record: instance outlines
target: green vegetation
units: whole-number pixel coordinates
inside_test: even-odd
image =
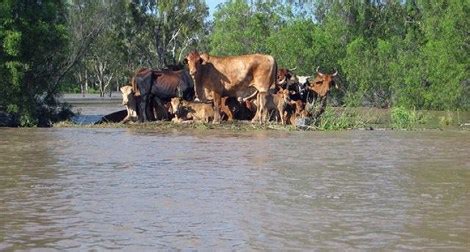
[[[67,115],[66,109],[61,107],[56,101],[55,96],[59,90],[61,80],[68,67],[67,47],[69,42],[66,20],[66,6],[65,1],[28,1],[2,0],[0,6],[0,88],[1,92],[0,99],[0,110],[16,115],[21,126],[33,126],[37,125],[44,126],[50,125],[52,121],[60,119]]]
[[[327,108],[321,117],[320,117],[318,122],[314,122],[318,130],[332,130],[351,129],[362,128],[366,127],[369,123],[362,118],[357,112],[351,109],[346,109],[339,111],[331,108]]]
[[[423,124],[427,121],[423,114],[419,113],[414,109],[410,110],[402,106],[398,106],[391,109],[391,119],[392,127],[400,129],[411,129],[416,128],[419,124]]]
[[[342,91],[332,91],[330,98],[336,105],[393,108],[392,117],[395,127],[404,128],[414,127],[419,122],[415,110],[434,110],[449,111],[470,109],[470,36],[468,36],[470,1],[455,1],[439,0],[431,2],[423,0],[385,1],[322,0],[306,1],[259,1],[231,0],[218,6],[212,19],[208,19],[207,4],[202,0],[177,1],[119,0],[46,0],[42,1],[0,0],[0,110],[15,115],[23,126],[45,126],[70,114],[54,98],[62,91],[87,92],[94,90],[102,95],[127,83],[132,73],[139,67],[163,68],[167,65],[178,64],[190,50],[196,49],[218,55],[233,55],[249,53],[265,53],[273,55],[277,60],[279,67],[295,68],[298,75],[313,75],[317,65],[324,72],[339,71],[338,81]],[[346,128],[359,123],[355,116],[344,114],[338,117],[332,116],[331,109],[317,126],[325,128]],[[453,124],[450,117],[438,119],[441,125]]]

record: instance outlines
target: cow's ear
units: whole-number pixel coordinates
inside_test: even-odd
[[[183,64],[188,64],[188,59],[186,58],[183,59]]]
[[[201,64],[205,65],[206,63],[201,57],[199,60],[199,64]]]
[[[202,64],[206,64],[209,58],[209,55],[206,53],[202,53],[200,56],[201,61],[199,62]]]

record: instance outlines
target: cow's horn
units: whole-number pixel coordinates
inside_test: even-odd
[[[335,68],[335,71],[332,75],[333,77],[337,75],[338,73],[338,72]]]
[[[322,77],[324,76],[324,74],[320,72],[319,71],[319,66],[317,66],[316,71],[316,73]]]
[[[293,68],[288,70],[290,71],[294,71],[298,68],[296,67]]]

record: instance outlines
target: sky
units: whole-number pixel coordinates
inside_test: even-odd
[[[212,16],[214,12],[216,7],[218,4],[226,2],[226,0],[206,0],[206,2],[209,8],[209,12],[210,16],[209,18],[212,19]]]

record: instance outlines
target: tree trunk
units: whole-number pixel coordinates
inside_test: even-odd
[[[99,77],[98,83],[99,85],[99,91],[100,97],[104,97],[103,82]]]
[[[89,87],[88,82],[88,73],[86,69],[85,72],[85,90],[87,94],[88,92],[88,85]]]

